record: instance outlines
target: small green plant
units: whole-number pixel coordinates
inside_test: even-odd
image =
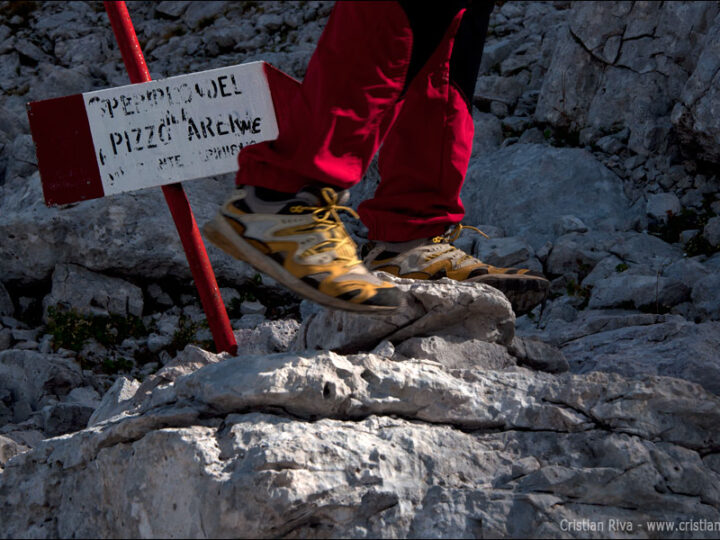
[[[615,270],[616,272],[621,273],[629,269],[629,266],[625,263],[621,263],[617,265],[616,264]]]
[[[591,272],[593,267],[590,263],[582,261],[581,259],[575,259],[578,266],[578,272],[582,280]]]
[[[216,352],[215,346],[213,340],[197,340],[196,335],[199,330],[209,328],[207,321],[195,322],[181,314],[179,321],[179,326],[174,334],[171,342],[166,349],[169,354],[173,356],[184,349],[187,345],[192,344],[197,345],[204,349],[212,352]]]
[[[239,318],[243,315],[240,309],[242,302],[247,301],[258,301],[267,307],[266,317],[271,320],[281,318],[291,317],[296,319],[300,319],[299,308],[299,299],[291,293],[283,292],[275,288],[264,286],[262,282],[262,278],[260,274],[255,274],[252,278],[236,289],[239,294],[239,298],[234,298],[230,303],[228,307],[228,314],[230,318]]]
[[[79,352],[88,340],[94,339],[104,346],[114,346],[131,337],[142,337],[148,335],[148,331],[140,318],[132,315],[124,317],[118,315],[102,316],[87,316],[79,314],[76,310],[64,310],[56,306],[48,307],[48,322],[46,331],[53,336],[53,346],[55,350],[63,348]]]
[[[566,289],[568,296],[572,296],[580,298],[584,301],[577,308],[581,310],[587,307],[592,291],[592,286],[581,287],[574,279],[570,279],[566,285]]]
[[[169,30],[165,32],[162,36],[163,41],[165,42],[169,41],[172,37],[185,35],[187,31],[183,25],[178,24]]]
[[[681,232],[692,229],[702,230],[710,218],[716,216],[710,207],[712,201],[712,197],[705,196],[702,209],[698,212],[694,210],[684,209],[678,214],[668,213],[668,219],[664,222],[654,223],[648,226],[648,232],[660,238],[669,243],[679,242]],[[710,255],[720,250],[720,246],[713,246],[699,233],[689,240],[683,248],[688,257],[702,254]]]
[[[549,140],[552,136],[552,131],[550,128],[546,128],[543,132],[543,135],[546,140]]]
[[[689,240],[684,247],[685,254],[690,257],[703,254],[711,254],[720,250],[720,246],[714,246],[704,237],[702,233],[698,233]]]
[[[113,358],[105,358],[102,363],[102,371],[108,374],[113,374],[117,373],[121,371],[130,371],[134,366],[133,361],[125,358],[111,359]]]

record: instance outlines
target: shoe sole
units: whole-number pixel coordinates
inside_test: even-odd
[[[352,303],[339,300],[318,291],[290,273],[281,265],[273,259],[262,253],[240,237],[226,222],[222,215],[218,215],[203,226],[202,231],[206,238],[214,245],[233,257],[249,264],[257,270],[271,277],[297,294],[307,299],[327,307],[347,311],[366,313],[391,313],[403,306],[372,306]]]
[[[518,279],[518,274],[492,274],[465,281],[485,283],[503,292],[511,303],[514,311],[518,315],[525,314],[546,300],[549,289],[549,283],[546,279],[535,277],[526,277]]]

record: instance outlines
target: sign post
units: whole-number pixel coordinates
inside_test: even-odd
[[[236,353],[237,345],[203,241],[186,195],[180,183],[176,183],[162,186],[165,198],[177,228],[209,325],[218,352]],[[132,83],[150,82],[151,78],[124,0],[114,1],[105,0],[104,5],[107,12],[127,70]]]
[[[45,201],[48,205],[68,204],[150,187],[161,186],[181,240],[218,352],[236,352],[237,346],[202,239],[181,182],[198,178],[229,173],[237,170],[237,154],[244,146],[276,139],[288,115],[289,97],[296,94],[300,83],[265,62],[252,62],[152,81],[124,1],[105,1],[104,4],[132,84],[119,87],[28,103],[28,116],[37,156]]]

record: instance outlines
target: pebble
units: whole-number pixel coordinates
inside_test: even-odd
[[[240,306],[240,312],[246,315],[250,315],[257,314],[264,315],[268,309],[263,304],[258,301],[243,301]]]

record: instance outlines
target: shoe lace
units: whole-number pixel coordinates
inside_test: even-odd
[[[296,205],[289,208],[291,213],[301,213],[310,211],[315,224],[314,229],[326,232],[326,239],[304,251],[302,255],[307,256],[334,250],[336,254],[336,261],[344,263],[348,266],[362,263],[357,257],[357,246],[347,232],[338,212],[346,212],[354,218],[359,220],[359,215],[350,207],[337,204],[339,197],[333,188],[323,187],[320,192],[321,200],[319,205]]]
[[[477,232],[489,240],[489,236],[478,228],[472,226],[457,224],[454,228],[443,235],[436,236],[431,239],[433,243],[447,243],[449,248],[443,251],[427,255],[425,260],[430,260],[445,254],[451,253],[457,251],[461,252],[462,256],[457,261],[458,264],[470,259],[474,259],[475,258],[452,245],[452,242],[458,239],[464,229],[468,229]]]

